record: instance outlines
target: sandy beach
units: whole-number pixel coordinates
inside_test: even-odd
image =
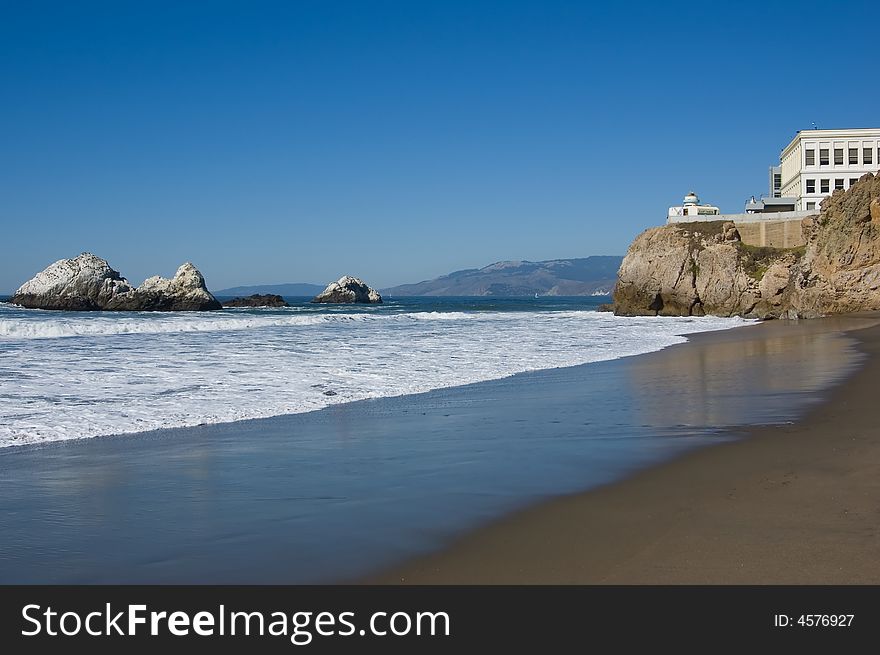
[[[688,342],[646,354],[577,366],[534,371],[501,379],[416,394],[344,403],[318,411],[263,419],[8,448],[1,453],[0,580],[9,583],[334,583],[368,579],[383,582],[529,582],[806,581],[860,579],[870,568],[871,494],[850,498],[837,489],[843,479],[848,494],[869,492],[873,471],[866,469],[869,434],[860,437],[858,426],[829,435],[826,427],[863,418],[869,429],[873,360],[826,405],[834,414],[810,414],[808,435],[789,424],[825,401],[830,391],[867,361],[847,331],[878,323],[872,316],[808,321],[780,321],[691,335]],[[845,539],[861,540],[866,563],[840,546]],[[781,425],[742,439],[750,425]],[[842,577],[819,578],[826,569]],[[854,412],[857,399],[868,409]]]
[[[440,553],[416,559],[365,581],[394,584],[839,584],[880,583],[880,432],[877,428],[877,389],[880,384],[880,327],[874,314],[803,322],[797,329],[826,329],[831,321],[855,340],[865,359],[857,371],[827,393],[826,398],[793,424],[746,428],[741,438],[694,451],[610,485],[542,503],[467,534]],[[699,335],[690,343],[653,356],[656,363],[700,345]],[[789,328],[779,323],[766,323],[753,329],[772,341],[772,334]],[[705,336],[714,343],[739,336],[734,332]]]

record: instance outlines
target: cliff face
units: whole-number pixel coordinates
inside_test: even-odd
[[[733,223],[709,222],[668,225],[647,230],[635,239],[621,265],[614,293],[614,312],[619,315],[711,315],[767,318],[782,317],[813,317],[835,313],[880,309],[880,176],[865,175],[847,191],[837,191],[822,203],[821,212],[801,222],[807,245],[792,249],[761,248],[743,245]]]

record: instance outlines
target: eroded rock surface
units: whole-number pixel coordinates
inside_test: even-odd
[[[317,303],[382,303],[382,299],[380,294],[360,279],[347,275],[334,282],[330,283],[323,292],[314,297],[312,302]]]
[[[84,253],[75,258],[60,260],[52,264],[20,287],[10,301],[27,308],[79,311],[113,310],[118,311],[198,311],[220,309],[220,304],[207,289],[203,275],[190,263],[183,264],[172,279],[167,279],[156,276],[148,279],[139,287],[135,288],[103,259],[91,253]]]
[[[801,225],[806,241],[806,246],[789,249],[763,248],[743,245],[734,224],[719,221],[676,224],[646,230],[635,239],[622,263],[614,293],[614,312],[620,315],[712,315],[768,318],[779,317],[813,317],[829,314],[880,309],[880,175],[867,174],[847,191],[839,190],[822,202],[820,214],[805,218]]]

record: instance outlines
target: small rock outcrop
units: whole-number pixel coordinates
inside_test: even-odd
[[[290,305],[286,302],[282,296],[275,294],[255,294],[245,297],[237,297],[227,301],[222,302],[223,307],[289,307]]]
[[[204,278],[194,265],[188,262],[179,267],[174,277],[169,279],[156,276],[149,278],[132,293],[114,296],[104,308],[110,310],[145,311],[200,311],[221,309],[221,305],[207,289]]]
[[[191,263],[182,264],[173,278],[167,279],[156,276],[148,279],[136,289],[104,260],[91,253],[84,253],[75,258],[60,260],[51,265],[20,287],[12,297],[11,302],[27,308],[79,311],[200,311],[220,309],[221,305],[206,288],[204,277]]]
[[[330,283],[323,292],[314,297],[311,303],[382,303],[382,297],[377,291],[358,278],[346,275],[335,282]]]
[[[614,312],[619,315],[711,315],[766,318],[785,317],[815,317],[829,314],[880,309],[880,175],[866,174],[846,191],[838,190],[821,204],[821,213],[804,219],[800,225],[807,245],[788,249],[749,246],[742,243],[734,224],[719,222],[683,223],[648,229],[635,239],[621,265],[614,293]]]

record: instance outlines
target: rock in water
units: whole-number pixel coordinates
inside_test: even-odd
[[[286,302],[282,296],[274,294],[254,294],[246,297],[237,297],[222,303],[223,307],[289,307],[290,305]]]
[[[382,303],[381,295],[374,289],[358,278],[346,275],[335,282],[330,283],[323,292],[316,296],[311,302],[315,303]]]
[[[83,253],[77,257],[56,262],[20,287],[12,297],[11,302],[29,308],[80,311],[113,310],[142,311],[188,311],[221,309],[221,304],[208,292],[202,274],[190,263],[183,264],[171,281],[157,276],[146,280],[139,288],[134,288],[104,260],[90,253]]]
[[[154,276],[146,280],[131,294],[122,294],[114,297],[105,308],[111,310],[146,311],[200,311],[221,309],[221,305],[207,289],[204,278],[194,265],[188,262],[179,267],[174,277],[170,279]]]
[[[112,269],[106,261],[90,253],[84,253],[75,258],[60,260],[52,264],[20,287],[12,297],[11,302],[28,308],[55,310],[90,311],[103,309],[116,295],[133,292],[133,287],[116,271]]]

